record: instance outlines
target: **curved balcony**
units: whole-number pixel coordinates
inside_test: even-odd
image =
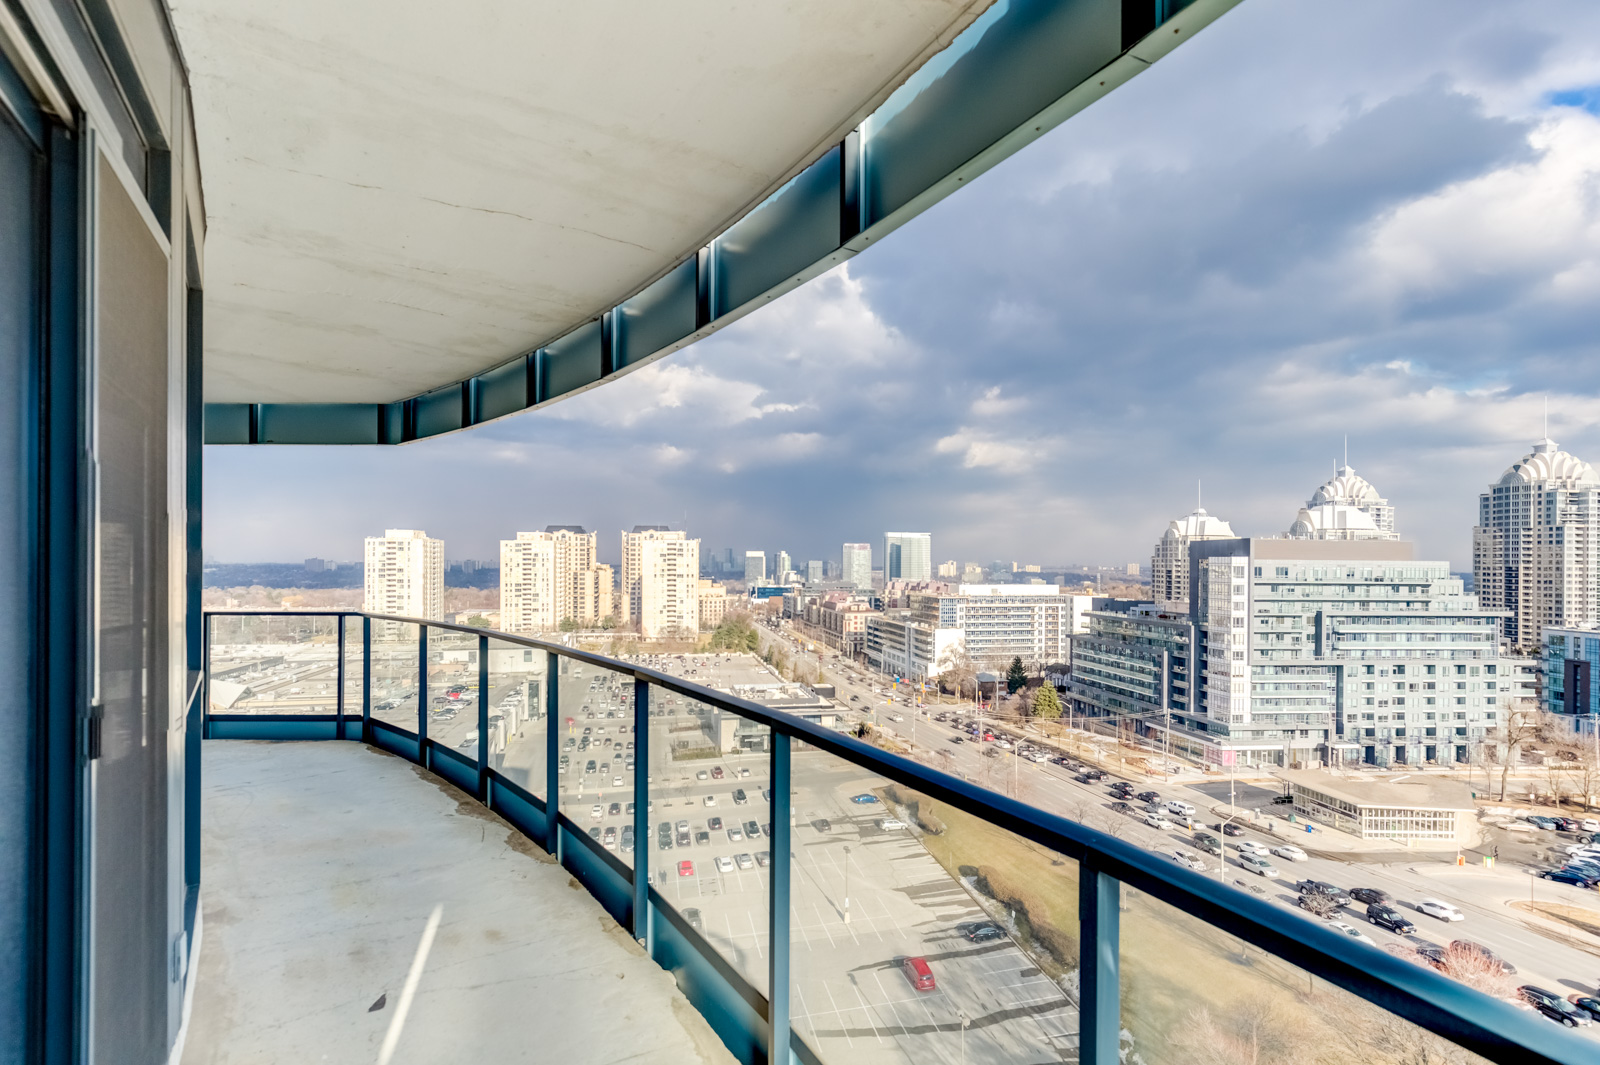
[[[192,1041],[267,1038],[237,1019],[274,992],[298,995],[297,1022],[311,1027],[337,1015],[345,1045],[381,1050],[385,1019],[353,1011],[381,984],[394,1008],[396,975],[411,953],[412,1014],[395,1060],[538,1056],[589,1038],[602,1045],[572,1060],[613,1060],[611,1039],[629,1039],[667,1057],[715,1056],[671,1003],[680,993],[739,1062],[978,1061],[1184,1062],[1239,1059],[1271,1042],[1330,1061],[1577,1062],[1592,1060],[1592,1041],[1438,973],[1137,846],[974,784],[837,731],[826,716],[792,717],[665,672],[529,638],[440,623],[351,613],[217,613],[207,615],[207,739],[363,740],[373,751],[339,744],[227,745],[208,754],[207,871],[201,977],[216,969],[221,989],[198,993]],[[290,966],[281,929],[299,921],[327,964]],[[588,989],[614,959],[639,1001]],[[416,961],[428,907],[443,902],[434,954]],[[732,665],[714,655],[695,663],[713,686]],[[379,751],[422,767],[424,788]],[[673,986],[644,974],[650,962],[673,977]]]

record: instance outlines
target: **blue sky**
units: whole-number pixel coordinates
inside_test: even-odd
[[[696,346],[601,390],[460,435],[398,448],[208,448],[205,550],[225,562],[360,557],[360,539],[389,527],[420,527],[445,538],[447,556],[490,558],[516,530],[570,522],[601,530],[602,557],[615,557],[618,530],[643,522],[685,527],[709,549],[784,548],[798,559],[837,557],[842,540],[880,542],[884,529],[929,529],[938,559],[1116,563],[1143,560],[1168,520],[1192,508],[1198,479],[1208,507],[1244,535],[1280,533],[1334,465],[1348,434],[1351,464],[1386,494],[1422,556],[1467,567],[1478,493],[1538,439],[1547,398],[1552,436],[1583,459],[1600,459],[1600,4],[1247,0],[1169,58],[848,264]]]

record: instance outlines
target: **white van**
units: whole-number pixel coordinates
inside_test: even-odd
[[[1191,804],[1178,800],[1169,800],[1166,804],[1166,809],[1173,814],[1188,818],[1192,818],[1196,813],[1196,808]]]

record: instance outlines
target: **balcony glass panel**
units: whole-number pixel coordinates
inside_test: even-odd
[[[651,691],[650,745],[651,771],[653,880],[664,899],[755,988],[764,994],[768,986],[770,835],[770,730],[764,726],[656,686]],[[681,674],[696,669],[690,680],[701,681],[702,656],[691,656],[681,665],[664,667]]]
[[[793,862],[791,888],[792,1025],[825,1062],[877,1061],[1022,1062],[1076,1060],[1079,1018],[1074,996],[1078,963],[1078,864],[967,814],[798,742],[793,749]]]
[[[338,659],[337,618],[284,615],[249,615],[245,616],[216,616],[211,619],[210,666],[210,699],[212,712],[226,714],[334,714],[337,709],[337,672]]]
[[[1152,1065],[1228,1065],[1237,1062],[1312,1062],[1347,1065],[1477,1065],[1488,1061],[1456,1045],[1152,897],[1123,884],[1120,941],[1123,1051]],[[1376,944],[1372,949],[1391,949],[1415,956],[1404,940],[1347,914],[1340,917]],[[1506,975],[1497,991],[1513,996],[1518,979]],[[1285,922],[1318,921],[1297,911],[1285,911]]]
[[[490,677],[488,766],[542,800],[547,796],[547,773],[545,679],[547,672],[548,652],[492,639],[488,641]]]
[[[561,810],[590,838],[631,868],[632,812],[633,711],[631,678],[604,668],[562,658],[557,680],[564,734],[562,754],[571,759],[562,781]]]
[[[475,761],[478,757],[479,731],[479,641],[477,635],[430,627],[428,633],[428,735],[430,739]]]
[[[372,625],[372,702],[371,717],[397,726],[413,734],[417,731],[419,667],[418,626],[410,623],[374,621]]]

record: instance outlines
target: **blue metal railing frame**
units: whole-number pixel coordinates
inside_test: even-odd
[[[1593,1047],[1517,1006],[1479,993],[1440,973],[1371,947],[1311,921],[1285,921],[1281,908],[1121,840],[812,723],[655,670],[531,637],[446,623],[352,611],[208,611],[208,671],[211,617],[361,617],[365,651],[362,740],[427,768],[472,794],[476,778],[465,756],[370,715],[371,622],[418,624],[421,673],[426,674],[426,629],[461,633],[546,652],[547,797],[543,800],[487,768],[486,804],[554,856],[676,977],[684,991],[740,1061],[767,1062],[788,1026],[790,750],[796,740],[941,801],[1076,861],[1080,867],[1080,1060],[1089,1065],[1117,1065],[1120,1029],[1119,895],[1124,883],[1491,1061],[1509,1065],[1590,1065]],[[563,662],[589,665],[634,679],[636,743],[648,733],[649,690],[656,687],[737,715],[772,729],[772,863],[769,881],[769,986],[782,1000],[776,1010],[654,890],[637,886],[638,850],[632,870],[559,811],[559,670]],[[339,736],[337,715],[213,714],[204,715],[207,739],[324,739]],[[819,1059],[791,1030],[787,1034],[792,1060],[800,1065]],[[636,849],[647,821],[648,790],[636,790]]]

